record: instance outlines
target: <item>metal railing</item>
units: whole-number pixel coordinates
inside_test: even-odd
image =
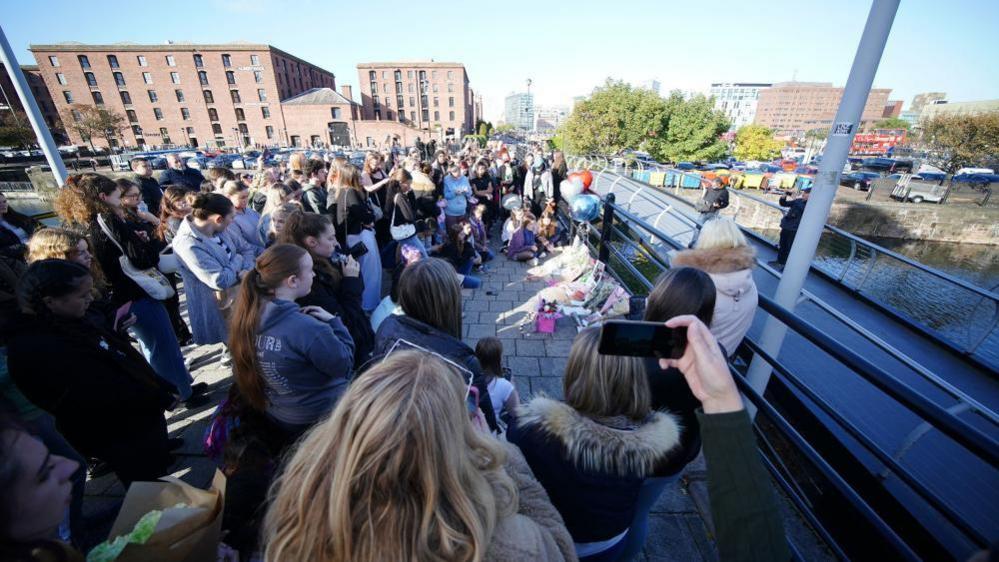
[[[999,368],[999,294],[928,266],[838,228],[826,224],[813,263],[813,268],[903,322],[991,369]],[[653,186],[630,177],[632,172],[643,172],[648,167],[637,160],[634,167],[617,166],[605,156],[573,157],[571,161],[576,167],[589,166],[597,176],[612,181],[607,192],[613,192],[618,185],[627,184],[638,187],[624,206],[628,207],[638,197],[649,199],[645,191],[655,191],[666,196],[670,201],[655,222],[657,227],[664,216],[689,224],[688,234],[668,229],[670,235],[684,242],[690,241],[698,222],[693,212],[685,212],[692,204],[661,187]],[[761,223],[777,224],[785,211],[779,205],[740,190],[729,190],[735,202],[725,214],[730,215],[752,236],[771,245],[776,246],[778,229],[759,229]],[[771,220],[747,219],[760,212],[773,214]],[[664,171],[669,169],[658,164],[657,170]]]
[[[848,370],[871,385],[873,392],[883,393],[884,398],[904,407],[920,420],[920,424],[933,428],[964,449],[967,455],[991,468],[994,477],[999,463],[999,444],[990,435],[908,386],[891,373],[867,360],[794,314],[761,295],[760,310],[776,318]],[[686,245],[620,205],[614,193],[604,196],[599,229],[584,229],[582,237],[597,257],[608,264],[608,270],[623,284],[634,292],[650,290],[656,277],[668,268],[668,260],[660,252],[685,249]],[[737,381],[747,400],[757,406],[759,414],[794,448],[796,457],[804,459],[823,480],[829,491],[835,491],[897,557],[912,560],[919,559],[912,529],[889,515],[879,513],[880,506],[868,498],[843,474],[834,467],[837,463],[823,455],[775,405],[753,390],[737,371]],[[757,353],[775,369],[775,381],[802,394],[836,425],[851,437],[882,466],[881,483],[887,474],[894,474],[902,484],[970,542],[983,548],[991,539],[983,533],[950,501],[903,464],[902,458],[868,435],[842,412],[777,359],[761,351],[756,340],[748,337],[743,341],[747,351]],[[756,427],[765,464],[778,484],[837,557],[847,558],[850,539],[824,527],[822,514],[814,511],[816,498],[811,498],[797,480],[808,477],[791,470],[760,428],[758,419]],[[991,411],[979,405],[994,431],[999,421]],[[563,214],[559,221],[575,232],[573,220]]]

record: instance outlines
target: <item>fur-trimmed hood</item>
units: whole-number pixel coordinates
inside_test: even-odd
[[[693,249],[683,251],[676,254],[671,260],[671,265],[676,267],[683,266],[692,267],[710,274],[730,273],[737,271],[754,269],[756,254],[754,248],[747,246],[733,248]]]
[[[517,423],[525,427],[532,426],[558,440],[564,447],[569,458],[575,465],[584,469],[624,476],[634,476],[645,477],[652,474],[656,466],[666,458],[670,452],[679,447],[681,428],[672,415],[664,412],[653,412],[647,420],[640,423],[630,422],[626,428],[618,428],[584,416],[565,403],[539,395],[517,409]]]

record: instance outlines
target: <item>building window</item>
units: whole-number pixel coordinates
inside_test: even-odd
[[[218,113],[216,108],[210,108],[208,109],[208,113],[210,120],[211,121],[218,121]]]
[[[273,126],[266,126],[265,128],[265,132],[266,138],[270,140],[274,138],[274,130]]]
[[[154,115],[156,120],[163,120],[164,118],[162,110],[159,108],[153,108]]]
[[[388,75],[387,76],[387,71],[383,70],[381,74],[383,75],[381,76],[383,80],[386,79],[387,79]]]
[[[409,96],[409,107],[415,107],[415,97],[413,96]]]
[[[175,59],[173,55],[166,55],[165,57],[167,65],[172,67],[176,66],[176,64]]]
[[[262,116],[265,120],[266,119],[270,118],[271,114],[270,113],[270,109],[267,107],[261,107]]]
[[[131,105],[132,101],[129,92],[123,90],[119,92],[123,105]]]
[[[381,110],[380,109],[380,100],[379,96],[375,95],[372,97],[373,103],[373,107],[375,111]]]
[[[235,113],[237,121],[245,121],[245,113],[243,109],[241,108],[235,108]]]
[[[399,95],[396,97],[397,107],[400,109],[404,107],[404,100],[403,96]]]
[[[414,85],[413,83],[409,83],[408,86],[407,91],[408,89],[408,93],[414,93]]]
[[[377,82],[372,81],[371,83],[370,81],[370,91],[372,95],[376,95],[378,92],[377,86]]]
[[[194,54],[193,56],[194,64],[196,68],[203,68],[204,66],[203,59],[202,55],[198,54]]]
[[[113,72],[113,76],[116,84],[118,86],[125,86],[126,84],[123,74],[124,73],[118,72]]]
[[[257,90],[258,96],[258,100],[262,102],[267,100],[266,90],[264,89],[259,89]]]
[[[231,58],[229,54],[222,54],[222,60],[223,66],[227,68],[231,67]]]
[[[238,90],[232,90],[230,91],[232,102],[235,103],[241,103],[241,98]]]
[[[243,123],[239,123],[238,126],[239,132],[243,135],[248,135],[249,133],[247,124]]]
[[[398,121],[400,122],[404,122],[405,120],[405,112],[403,111],[398,111],[397,113]]]
[[[254,74],[254,78],[256,83],[263,83],[264,80],[264,76],[262,71],[254,71],[253,74]]]
[[[60,65],[59,61],[57,57],[58,56],[49,56],[48,59],[52,67],[59,67]]]
[[[199,81],[202,86],[206,86],[210,84],[208,79],[207,72],[205,71],[198,71]]]
[[[413,70],[408,70],[407,73],[407,78],[409,79],[413,79],[414,75],[414,74]]]
[[[84,73],[87,84],[92,87],[97,86],[97,82],[95,77],[93,73],[91,72],[86,72]]]
[[[66,85],[67,81],[63,73],[56,73],[57,82],[61,85]]]
[[[213,95],[211,90],[203,90],[203,96],[206,103],[214,103],[214,100]]]
[[[158,101],[158,97],[155,91],[153,90],[147,90],[147,92],[150,102],[156,102]]]
[[[236,82],[235,75],[233,71],[226,71],[226,79],[228,84],[232,85],[236,84]]]
[[[452,121],[452,123],[455,119],[455,113],[454,111],[450,111],[449,114],[449,121]]]
[[[439,122],[440,120],[439,111],[434,111],[434,120],[435,122]]]
[[[415,111],[411,111],[410,114],[410,118],[412,122],[415,122],[416,120],[416,115]]]
[[[170,74],[172,83],[175,84],[180,84],[180,74],[177,72],[171,72]]]
[[[435,96],[433,99],[433,107],[439,107],[439,98]]]
[[[143,133],[141,127],[138,125],[133,125],[131,128],[132,131],[134,136],[138,137],[142,137]]]
[[[454,107],[455,105],[455,98],[453,97],[449,97],[449,107]]]
[[[453,93],[454,91],[454,84],[450,83],[447,85],[447,89],[449,93]]]
[[[182,118],[182,120],[189,120],[190,118],[190,113],[188,108],[181,108],[180,110]]]
[[[75,110],[71,110],[71,113],[73,118],[75,122],[79,122],[82,121],[82,113],[78,110],[73,109]]]
[[[259,55],[250,55],[251,65],[255,66],[259,66],[260,64],[260,60]]]
[[[422,109],[422,119],[425,123],[429,121],[429,110],[424,107],[424,109]]]
[[[291,146],[296,147],[300,147],[301,145],[301,137],[297,135],[291,135],[290,139],[291,145]]]
[[[431,74],[433,80],[437,80],[437,74],[438,74],[436,70],[433,70]]]
[[[398,69],[394,71],[394,80],[397,82],[401,81],[402,77],[401,69],[400,71]]]
[[[339,120],[341,115],[341,109],[339,108],[335,107],[330,109],[332,110],[331,111],[332,119],[337,120]]]
[[[213,134],[218,135],[223,135],[221,125],[217,123],[212,123],[212,128]]]
[[[370,81],[374,81],[377,79],[377,75],[375,71],[374,70],[370,70],[372,71],[369,71],[369,79]]]
[[[433,84],[433,88],[432,88],[434,93],[438,93],[439,91],[439,87],[437,83]]]
[[[152,84],[153,82],[152,76],[151,73],[147,72],[143,72],[142,74],[144,82],[144,83],[148,84]]]
[[[429,107],[428,98],[428,96],[424,95],[423,94],[420,98],[422,108],[426,108]]]
[[[447,79],[450,81],[454,79],[453,73],[454,72],[449,70],[448,72],[447,70]]]
[[[148,64],[145,56],[139,55],[137,58],[138,64],[140,67],[144,67],[148,66]]]
[[[78,55],[78,60],[82,69],[89,69],[91,68],[88,57],[85,55]]]
[[[110,68],[115,69],[119,68],[119,64],[116,55],[107,55],[108,65],[109,63]]]
[[[168,131],[168,129],[164,127],[162,127],[159,129],[163,144],[169,144],[171,143]]]
[[[388,83],[385,83],[383,84],[382,93],[389,93],[389,87]]]
[[[92,94],[93,99],[95,104],[98,105],[104,105],[104,101],[103,97],[101,93],[97,91],[93,91]]]
[[[185,101],[185,97],[183,91],[179,89],[178,88],[175,92],[176,98],[178,102],[183,102]]]
[[[138,119],[135,111],[130,109],[125,111],[129,122],[133,123],[137,123]]]

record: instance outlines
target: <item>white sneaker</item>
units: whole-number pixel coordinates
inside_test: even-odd
[[[539,261],[538,258],[533,258],[530,262],[532,266],[537,266],[539,265]]]

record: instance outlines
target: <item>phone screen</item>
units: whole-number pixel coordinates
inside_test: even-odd
[[[619,355],[643,357],[676,358],[680,357],[685,349],[686,341],[686,328],[671,329],[661,323],[630,321],[610,321],[602,324],[599,352],[606,355]]]

